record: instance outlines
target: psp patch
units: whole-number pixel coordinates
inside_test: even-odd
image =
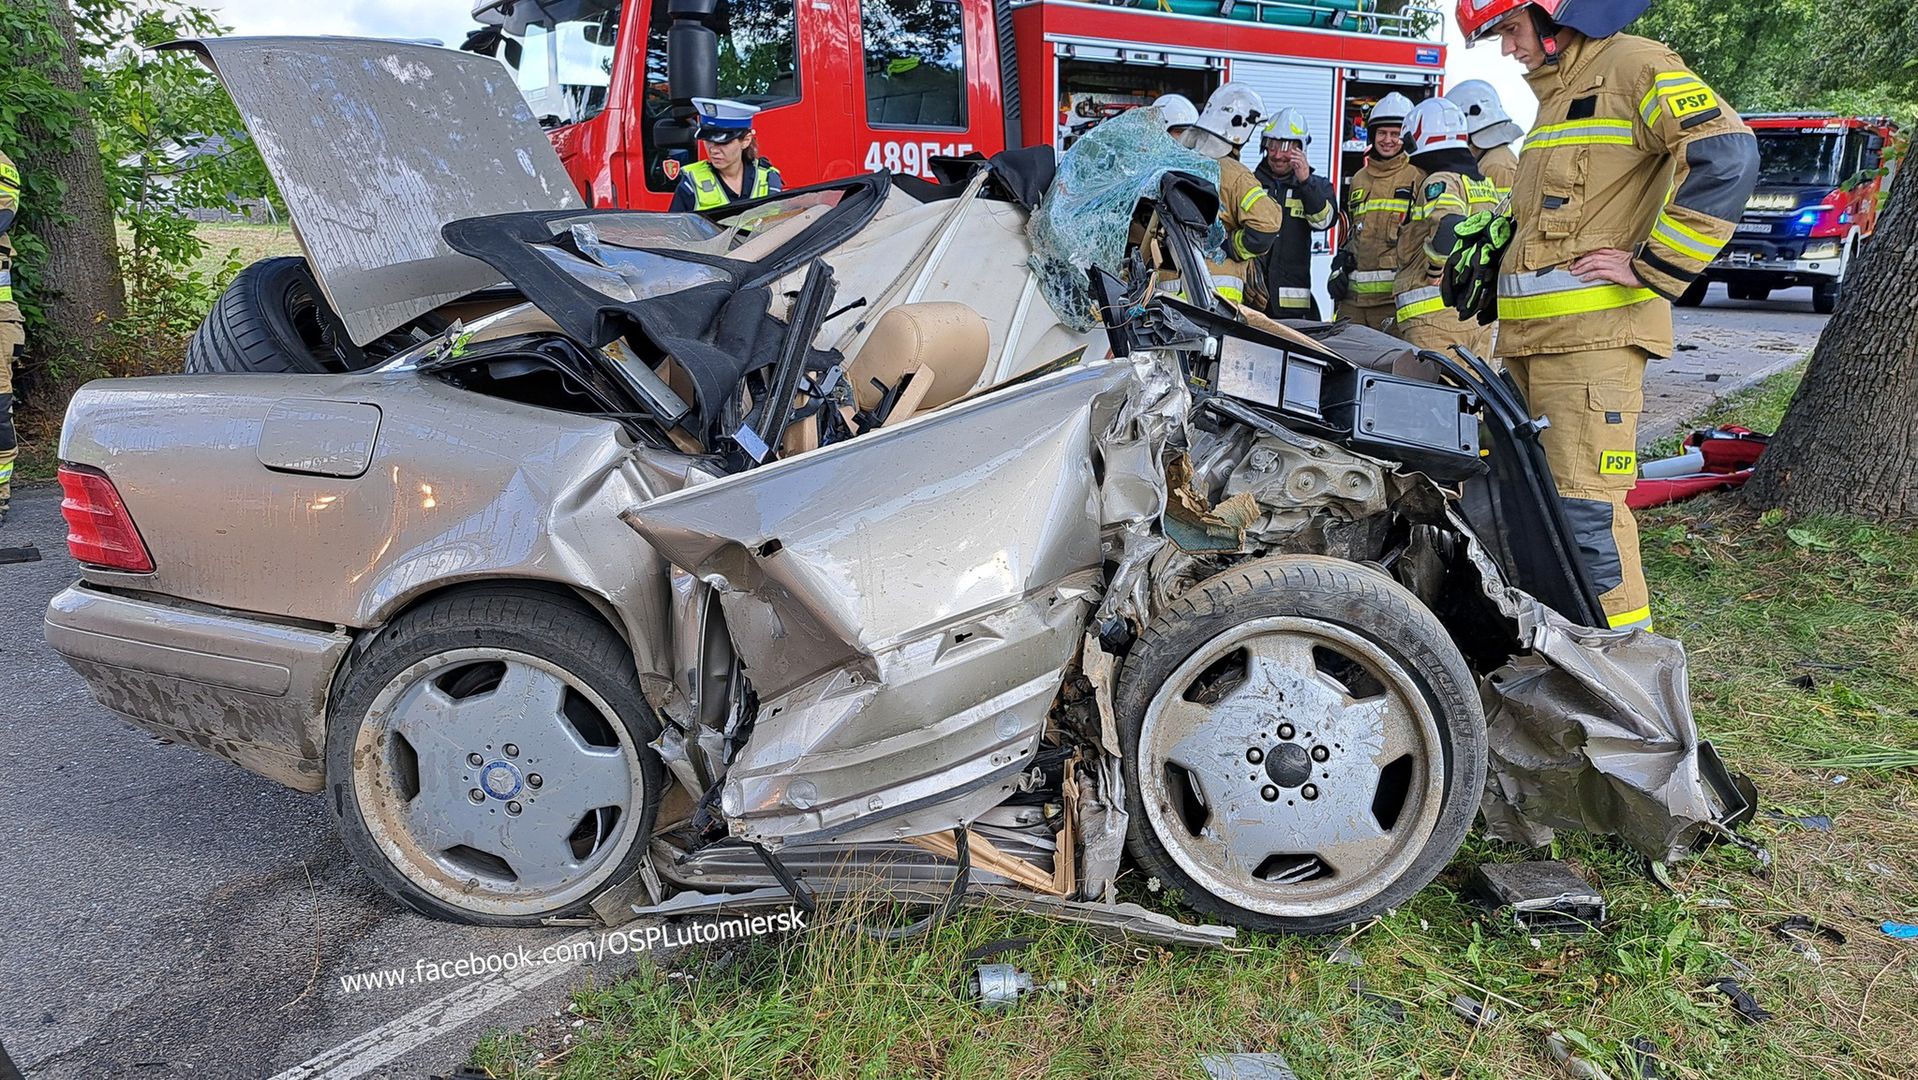
[[[1601,451],[1599,458],[1599,471],[1601,475],[1636,475],[1636,452]]]
[[[1434,181],[1427,184],[1425,191],[1425,198],[1428,200],[1434,199],[1441,195],[1445,192],[1446,188],[1445,184],[1441,181]]]
[[[1714,93],[1708,88],[1703,86],[1696,86],[1667,94],[1666,98],[1673,117],[1681,121],[1688,117],[1717,107],[1718,104]]]

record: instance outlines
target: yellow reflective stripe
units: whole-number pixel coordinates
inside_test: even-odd
[[[0,303],[11,302],[13,299],[13,290],[11,286],[0,286]]]
[[[1558,291],[1529,296],[1513,296],[1501,295],[1498,299],[1498,315],[1501,320],[1521,320],[1565,316],[1627,307],[1656,298],[1657,294],[1648,288],[1631,288],[1609,283],[1601,283],[1581,288]]]
[[[0,464],[0,485],[6,484],[10,481],[14,468],[14,461],[8,461]]]
[[[1246,248],[1243,240],[1245,230],[1241,229],[1234,232],[1232,238],[1232,245],[1240,260],[1246,260],[1254,257],[1253,253]]]
[[[1399,296],[1395,316],[1397,320],[1404,321],[1445,309],[1441,291],[1436,285],[1409,290]]]
[[[1725,243],[1688,227],[1661,211],[1653,226],[1652,235],[1678,251],[1704,262],[1711,262]]]
[[[1389,211],[1402,214],[1410,208],[1410,201],[1402,199],[1374,199],[1363,204],[1360,214],[1369,214],[1374,212]]]
[[[1615,629],[1622,629],[1639,626],[1649,630],[1650,624],[1650,607],[1648,605],[1640,608],[1606,617],[1609,627]]]
[[[1267,197],[1266,191],[1261,187],[1254,187],[1239,201],[1239,210],[1243,212],[1248,211],[1259,200]]]
[[[1396,274],[1388,274],[1387,279],[1380,281],[1354,281],[1350,287],[1353,292],[1359,294],[1388,294],[1393,291],[1394,283],[1392,279]]]
[[[1627,119],[1586,118],[1536,128],[1527,138],[1521,150],[1521,155],[1539,149],[1568,145],[1613,144],[1629,145],[1633,142],[1632,121]]]
[[[1238,303],[1243,301],[1243,289],[1232,287],[1215,287],[1214,291],[1218,295],[1233,302]]]
[[[16,190],[20,189],[21,181],[20,174],[15,166],[0,160],[0,186],[5,186]]]

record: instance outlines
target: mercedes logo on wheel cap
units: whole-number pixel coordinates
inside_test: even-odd
[[[521,774],[515,766],[503,760],[493,760],[482,769],[480,781],[482,790],[490,797],[499,800],[511,799],[520,792],[522,784]]]

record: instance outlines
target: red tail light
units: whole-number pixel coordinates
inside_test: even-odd
[[[88,467],[62,464],[57,471],[63,491],[62,512],[68,526],[67,542],[70,554],[79,562],[109,569],[140,573],[151,573],[154,567],[149,553],[131,517],[113,484],[103,472]]]

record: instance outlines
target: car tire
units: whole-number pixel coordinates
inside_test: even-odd
[[[1286,556],[1250,562],[1196,585],[1149,625],[1125,660],[1114,697],[1126,770],[1130,852],[1141,867],[1199,911],[1249,929],[1317,934],[1351,926],[1403,903],[1430,882],[1456,853],[1476,814],[1486,774],[1486,724],[1472,672],[1440,622],[1411,592],[1378,572],[1342,560],[1314,556]]]
[[[184,370],[188,373],[324,373],[350,371],[370,361],[361,351],[352,347],[303,257],[275,257],[257,261],[242,269],[219,297],[186,347]]]
[[[1815,313],[1828,316],[1834,312],[1841,292],[1842,285],[1838,279],[1824,279],[1814,283],[1812,290],[1812,302]]]
[[[1706,297],[1709,289],[1709,281],[1701,277],[1693,281],[1675,300],[1675,305],[1679,307],[1699,307]]]
[[[651,744],[659,724],[644,699],[629,647],[596,612],[577,598],[527,586],[455,592],[417,605],[357,644],[329,708],[326,757],[329,798],[347,849],[388,894],[433,918],[484,925],[525,926],[586,911],[594,896],[631,876],[645,856],[665,776]]]

